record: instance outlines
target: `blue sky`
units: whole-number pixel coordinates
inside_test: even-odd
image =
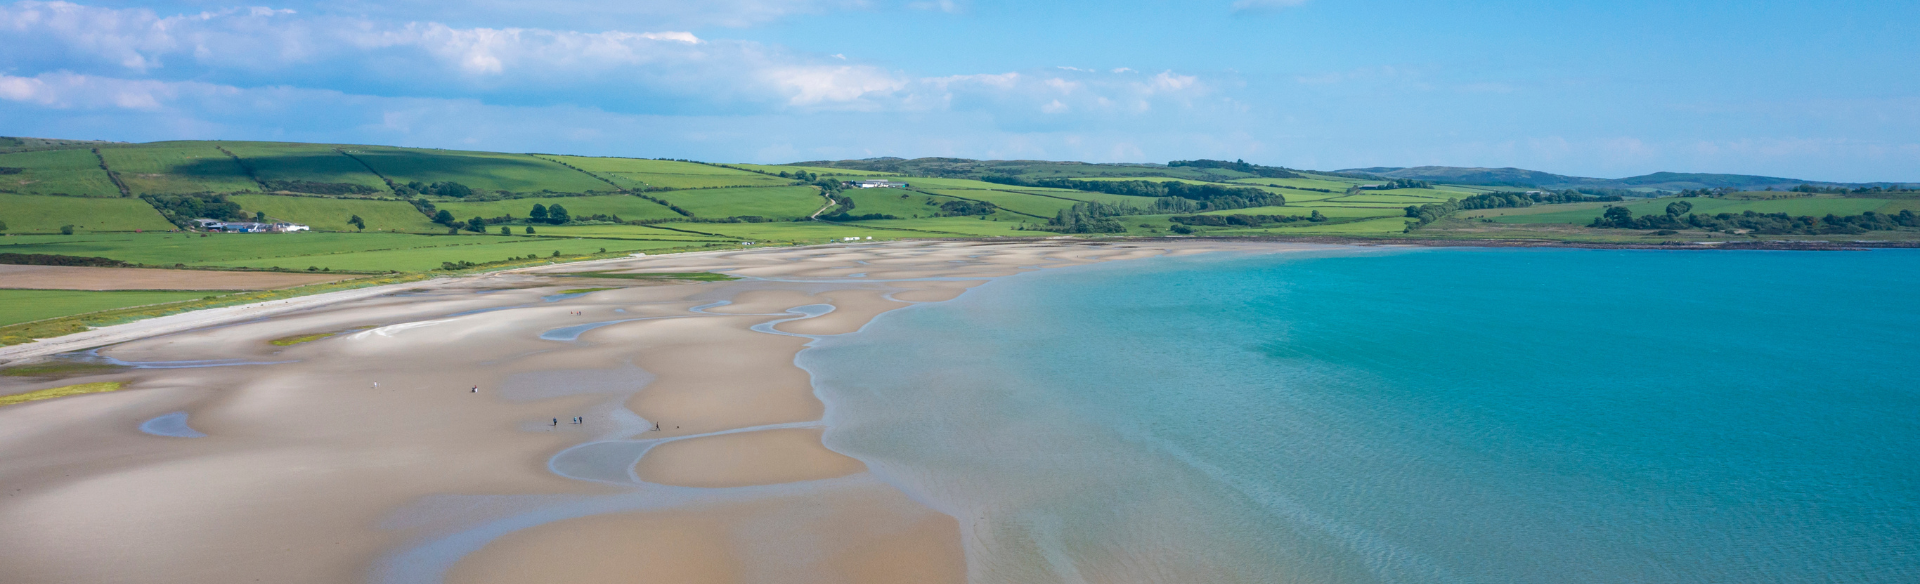
[[[890,156],[938,156],[1154,162],[1208,156],[1319,170],[1368,166],[1513,166],[1566,174],[1613,177],[1665,171],[1744,173],[1839,181],[1920,181],[1920,2],[1484,2],[1467,5],[1386,0],[1282,0],[1026,2],[975,0],[445,1],[405,0],[259,3],[111,1],[21,2],[0,5],[0,135],[127,140],[262,139],[763,162]]]

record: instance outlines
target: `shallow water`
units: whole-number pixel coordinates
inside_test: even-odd
[[[827,444],[867,462],[882,477],[962,521],[971,578],[981,582],[1267,582],[1912,582],[1920,572],[1920,390],[1913,381],[1920,372],[1920,251],[1895,250],[1853,253],[1422,249],[1255,256],[1225,254],[1110,263],[1002,278],[949,301],[884,314],[859,334],[824,338],[799,357],[829,405]]]
[[[181,411],[162,415],[148,420],[142,423],[139,428],[143,432],[154,435],[170,437],[187,438],[202,438],[208,436],[188,426],[188,412]]]

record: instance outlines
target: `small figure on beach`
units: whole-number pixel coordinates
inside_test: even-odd
[[[475,387],[474,385],[470,391],[470,393],[477,393],[477,384]]]
[[[552,426],[557,427],[557,417],[552,419]]]

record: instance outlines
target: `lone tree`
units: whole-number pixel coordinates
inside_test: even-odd
[[[360,230],[365,230],[365,225],[364,220],[356,214],[351,216],[347,223],[354,226]]]
[[[544,222],[548,219],[549,211],[544,205],[536,203],[533,206],[529,214],[530,219],[535,222]]]
[[[442,225],[452,226],[456,220],[450,211],[441,208],[433,217],[433,222]]]
[[[510,227],[505,226],[501,226],[500,230],[500,234],[504,236],[508,236],[512,235]]]
[[[466,228],[470,231],[478,233],[484,233],[486,230],[486,225],[485,220],[480,217],[476,216],[469,219],[466,223]]]
[[[529,235],[535,234],[535,228],[530,225],[525,227],[525,233]]]
[[[570,217],[568,212],[562,205],[556,204],[548,207],[548,222],[557,225],[564,224],[570,222]]]

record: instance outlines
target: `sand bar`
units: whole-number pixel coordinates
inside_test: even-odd
[[[62,379],[0,378],[0,395],[88,382],[125,381],[124,390],[0,407],[0,582],[302,582],[523,581],[530,574],[592,582],[633,580],[638,569],[684,582],[952,582],[966,579],[960,520],[921,506],[850,458],[821,446],[823,405],[794,359],[813,335],[851,334],[883,312],[953,297],[994,278],[1043,268],[1213,250],[1274,251],[1276,246],[1175,243],[1163,246],[945,242],[871,244],[683,254],[593,262],[592,269],[668,272],[719,271],[745,278],[726,282],[608,281],[609,290],[562,296],[580,281],[541,274],[582,270],[578,263],[351,291],[153,319],[0,350],[0,358],[27,359],[110,343],[95,356],[136,368]],[[198,438],[142,433],[146,421],[185,414]],[[270,339],[333,332],[312,342],[276,347]]]

